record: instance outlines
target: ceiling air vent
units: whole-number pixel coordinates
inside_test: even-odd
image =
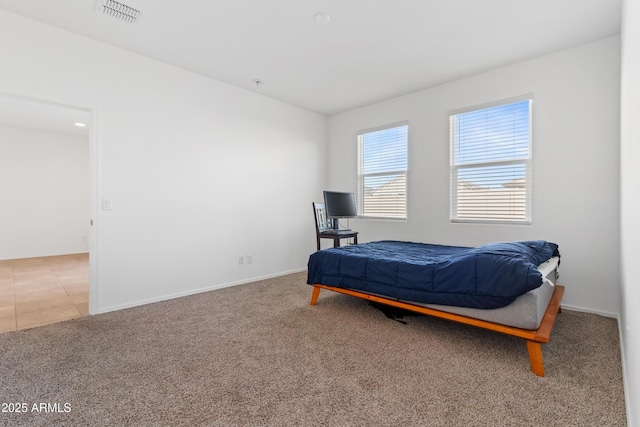
[[[102,13],[124,21],[130,23],[135,23],[140,15],[141,11],[125,4],[121,2],[113,0],[104,0],[104,1],[101,7]]]

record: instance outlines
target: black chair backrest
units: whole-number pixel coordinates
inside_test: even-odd
[[[313,205],[315,218],[316,230],[318,233],[333,228],[333,224],[332,220],[327,217],[326,208],[323,203],[318,203],[314,202]]]

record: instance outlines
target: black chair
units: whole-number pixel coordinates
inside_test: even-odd
[[[321,246],[320,239],[323,238],[333,239],[334,247],[340,247],[340,240],[346,238],[354,238],[354,244],[358,244],[357,239],[358,232],[352,231],[340,231],[333,229],[333,221],[327,217],[325,204],[313,202],[314,215],[316,228],[317,249],[320,250]]]

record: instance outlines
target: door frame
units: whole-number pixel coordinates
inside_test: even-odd
[[[99,311],[99,278],[98,273],[99,269],[98,236],[99,221],[97,221],[98,216],[99,184],[99,130],[98,109],[94,107],[82,106],[76,103],[57,100],[45,99],[33,96],[21,95],[0,91],[0,96],[21,101],[32,102],[47,105],[54,107],[83,111],[89,114],[89,178],[89,204],[88,208],[90,221],[88,233],[89,263],[89,314],[97,314]]]

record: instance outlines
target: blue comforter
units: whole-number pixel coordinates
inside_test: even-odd
[[[308,284],[322,284],[372,293],[403,301],[490,309],[508,305],[521,295],[540,286],[544,280],[537,266],[554,256],[559,256],[557,244],[538,240],[516,242],[494,243],[474,248],[437,245],[396,241],[381,241],[322,250],[311,254],[308,265]]]

